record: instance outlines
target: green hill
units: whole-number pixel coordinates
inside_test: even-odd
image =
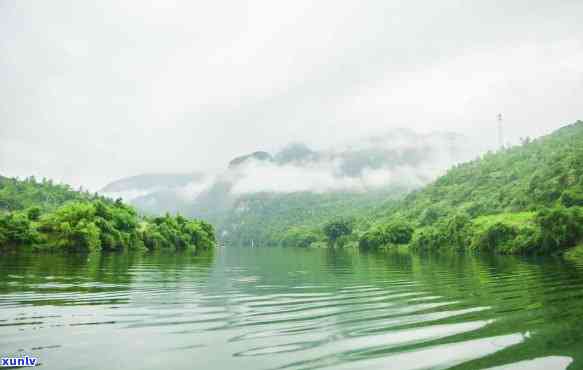
[[[162,217],[150,218],[141,217],[134,208],[123,203],[119,200],[115,201],[87,192],[75,191],[66,185],[54,184],[46,179],[39,183],[33,177],[22,180],[0,177],[0,251],[8,251],[24,249],[84,252],[89,251],[143,249],[181,249],[191,247],[207,249],[215,244],[214,228],[206,222],[167,215]]]
[[[0,213],[5,212],[21,210],[32,207],[37,207],[44,211],[49,211],[53,210],[66,202],[76,200],[89,200],[99,198],[98,196],[82,191],[75,191],[68,185],[58,184],[54,183],[50,180],[44,179],[38,182],[33,176],[22,180],[0,176]]]
[[[524,139],[521,145],[500,150],[495,153],[488,153],[477,159],[454,167],[432,184],[410,194],[401,201],[377,214],[379,220],[372,227],[361,231],[360,246],[367,248],[377,248],[391,243],[394,225],[409,225],[414,232],[401,241],[419,249],[461,249],[492,250],[503,253],[546,253],[564,250],[574,246],[583,239],[583,174],[583,122],[579,121],[536,140]]]
[[[304,237],[297,241],[296,236],[310,235],[309,241],[319,241],[322,235],[315,236],[327,221],[340,217],[347,218],[363,218],[375,209],[380,209],[393,199],[405,193],[406,189],[395,187],[382,191],[378,190],[360,193],[354,192],[336,192],[324,193],[300,192],[283,194],[277,193],[259,193],[243,196],[237,200],[231,212],[218,224],[223,233],[220,238],[229,245],[249,245],[252,240],[257,244],[269,246],[278,245],[292,245],[298,242],[305,243]]]

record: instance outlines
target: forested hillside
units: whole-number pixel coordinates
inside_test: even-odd
[[[54,184],[46,179],[39,183],[33,178],[22,180],[1,177],[0,182],[0,250],[30,249],[41,250],[84,251],[142,249],[181,249],[191,247],[206,249],[212,247],[215,243],[214,229],[209,223],[196,220],[189,220],[180,216],[166,216],[151,218],[140,217],[134,208],[125,204],[120,200],[115,201],[85,192],[74,191],[67,185]]]
[[[410,194],[404,199],[379,213],[377,223],[360,234],[360,246],[367,248],[376,248],[392,244],[411,244],[413,248],[426,249],[450,248],[458,249],[493,250],[504,253],[546,253],[565,250],[576,245],[583,237],[583,215],[580,207],[583,207],[583,121],[578,121],[547,136],[534,140],[524,139],[521,145],[486,154],[476,160],[455,166],[429,186]],[[397,229],[402,237],[395,237]]]
[[[44,211],[48,211],[52,210],[68,201],[77,200],[88,200],[100,198],[105,199],[96,195],[83,191],[75,191],[70,186],[61,184],[55,184],[50,180],[44,179],[37,181],[34,177],[30,177],[23,180],[19,180],[0,176],[0,213],[10,211],[20,210],[32,207],[37,207]]]
[[[382,209],[393,199],[404,194],[406,190],[402,188],[395,187],[382,191],[377,190],[363,193],[345,192],[318,193],[306,192],[300,192],[287,194],[273,193],[264,193],[247,195],[238,199],[233,209],[221,223],[223,232],[221,238],[225,243],[239,245],[248,245],[253,241],[257,244],[269,246],[280,245],[292,245],[296,243],[306,243],[320,240],[322,235],[319,231],[327,221],[340,217],[349,218],[359,218],[363,219],[375,209]]]

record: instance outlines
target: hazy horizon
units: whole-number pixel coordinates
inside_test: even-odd
[[[496,146],[496,114],[503,113],[505,141],[514,142],[525,136],[537,137],[583,118],[583,30],[580,25],[583,1],[515,1],[502,4],[450,1],[436,3],[424,2],[371,1],[365,2],[334,1],[279,3],[263,1],[212,2],[160,1],[99,2],[69,1],[0,1],[0,175],[46,177],[95,190],[116,179],[141,173],[206,171],[224,168],[231,158],[258,150],[273,152],[291,142],[304,142],[315,148],[326,148],[351,140],[406,127],[420,133],[451,131],[481,140],[486,148]]]

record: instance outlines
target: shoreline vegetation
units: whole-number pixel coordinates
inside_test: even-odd
[[[182,250],[187,249],[206,250],[215,246],[216,242],[214,229],[210,224],[200,220],[187,219],[179,215],[174,216],[148,217],[140,216],[134,208],[125,204],[119,199],[115,201],[88,192],[76,191],[65,185],[55,184],[48,180],[38,181],[32,177],[22,180],[1,177],[0,182],[0,251],[22,250],[82,252],[142,250]]]
[[[551,254],[568,252],[571,257],[583,255],[583,121],[577,121],[550,134],[534,140],[523,138],[520,145],[502,148],[496,152],[489,152],[472,161],[456,165],[432,183],[399,199],[389,197],[366,213],[357,206],[342,210],[341,216],[325,218],[289,228],[271,241],[273,245],[304,247],[353,247],[368,250],[388,249],[398,246],[420,251],[492,252],[502,254]],[[49,180],[38,181],[32,177],[22,180],[0,177],[0,251],[27,248],[34,250],[95,251],[209,249],[216,245],[215,229],[208,222],[169,215],[154,217],[141,216],[132,206],[81,190],[75,191],[66,185],[54,184]]]
[[[578,121],[548,135],[534,140],[523,138],[520,145],[503,148],[496,152],[489,152],[472,161],[455,166],[431,184],[409,194],[399,201],[391,202],[384,209],[364,217],[334,219],[321,226],[290,228],[278,241],[280,245],[317,246],[326,245],[330,247],[347,246],[370,250],[385,249],[403,245],[418,251],[459,251],[492,252],[502,254],[554,254],[569,251],[568,256],[583,255],[583,121]]]

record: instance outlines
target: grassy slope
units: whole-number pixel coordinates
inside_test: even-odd
[[[525,225],[531,224],[534,225],[535,218],[536,214],[535,212],[518,212],[516,213],[504,213],[492,215],[484,216],[480,216],[474,219],[473,222],[474,227],[479,231],[484,231],[497,223],[502,223],[511,226],[515,226],[519,227]]]

